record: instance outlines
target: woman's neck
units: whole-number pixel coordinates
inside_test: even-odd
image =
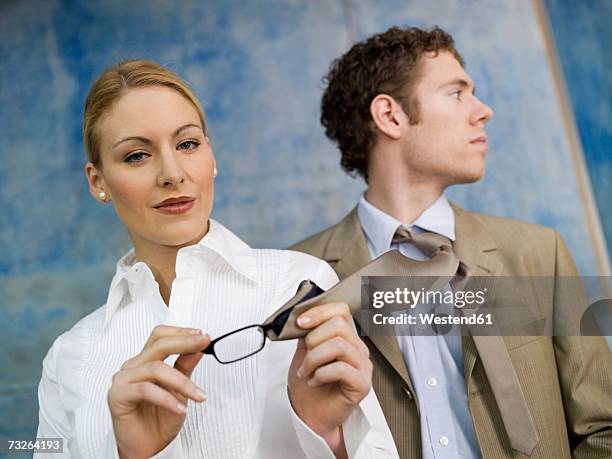
[[[150,269],[159,287],[159,292],[165,304],[169,306],[171,291],[173,282],[176,276],[176,259],[179,248],[159,245],[156,245],[155,250],[143,250],[143,246],[139,247],[135,243],[135,253],[138,260],[144,262]]]
[[[165,245],[154,242],[135,235],[131,235],[137,260],[145,263],[149,268],[159,286],[159,292],[165,304],[169,306],[172,287],[173,282],[176,277],[176,261],[178,252],[181,248],[197,244],[208,232],[209,226],[207,222],[204,232],[192,241],[175,246],[171,245]]]

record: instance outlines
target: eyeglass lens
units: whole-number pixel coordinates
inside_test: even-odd
[[[229,363],[240,360],[260,351],[264,347],[265,339],[264,331],[261,326],[255,325],[232,333],[224,337],[215,343],[214,348],[214,352],[217,359],[222,363]]]

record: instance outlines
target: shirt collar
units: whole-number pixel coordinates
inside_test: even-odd
[[[208,232],[197,244],[179,249],[177,254],[176,269],[177,277],[196,275],[202,271],[203,266],[209,266],[218,263],[226,263],[231,269],[254,282],[260,282],[255,257],[252,248],[217,221],[210,219]],[[145,263],[136,259],[133,248],[118,260],[116,267],[116,272],[111,282],[106,303],[106,310],[104,328],[108,324],[114,314],[127,297],[139,296],[145,292],[150,284],[155,284],[155,288],[158,288],[151,271]]]
[[[454,241],[455,237],[455,218],[454,213],[446,197],[442,195],[429,207],[411,224],[401,222],[368,202],[363,194],[358,204],[357,210],[360,223],[368,240],[372,245],[375,254],[381,254],[387,252],[391,246],[391,242],[396,231],[401,226],[408,228],[417,227],[423,230],[440,234]]]

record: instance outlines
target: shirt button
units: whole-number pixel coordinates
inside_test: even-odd
[[[439,440],[440,445],[444,447],[448,446],[449,442],[449,438],[445,436],[441,436]]]
[[[437,385],[437,379],[435,377],[431,377],[427,379],[427,384],[432,387],[436,387]]]
[[[178,303],[182,303],[184,299],[183,296],[178,295],[176,299]]]

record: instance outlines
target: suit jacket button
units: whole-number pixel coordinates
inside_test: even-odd
[[[402,388],[404,392],[410,401],[414,400],[413,399],[413,396],[409,388],[404,386]]]

